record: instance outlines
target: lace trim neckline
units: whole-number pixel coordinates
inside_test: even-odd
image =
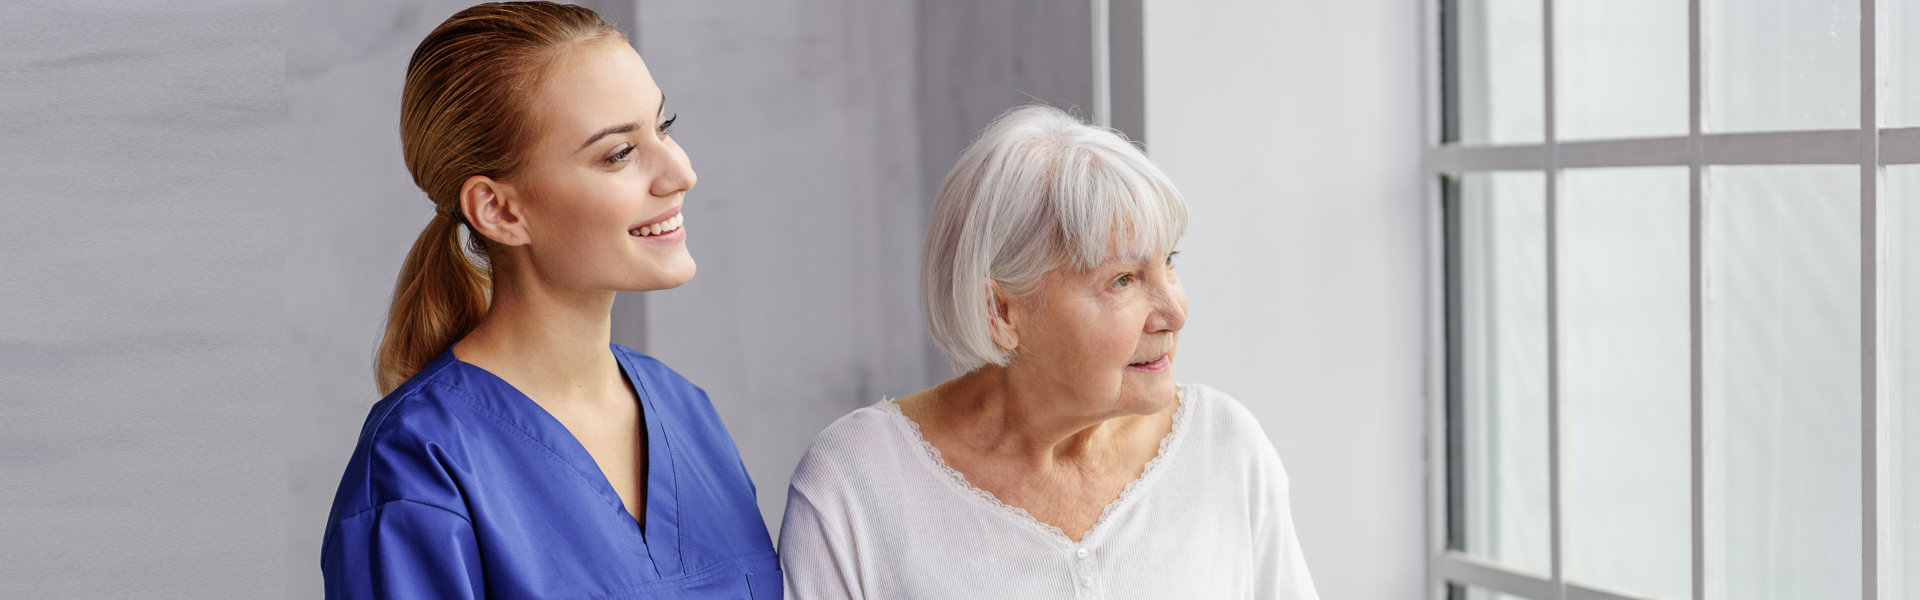
[[[883,412],[891,415],[906,427],[908,435],[919,445],[924,457],[953,484],[968,494],[985,503],[992,509],[1028,526],[1065,547],[1074,547],[1088,544],[1100,537],[1109,526],[1112,515],[1131,503],[1157,474],[1186,429],[1185,425],[1192,403],[1188,386],[1177,384],[1177,406],[1170,431],[1160,440],[1156,455],[1147,462],[1139,476],[1124,486],[1118,497],[1104,507],[1094,525],[1081,535],[1080,542],[1075,542],[1058,527],[1040,521],[1023,508],[1005,503],[992,494],[974,485],[961,473],[946,462],[940,450],[927,441],[918,423],[904,415],[895,398],[886,398],[880,404]]]

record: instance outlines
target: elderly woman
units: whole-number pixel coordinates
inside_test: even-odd
[[[1024,107],[1007,113],[988,126],[949,174],[930,221],[921,288],[932,336],[961,375],[928,390],[854,411],[821,433],[796,468],[780,537],[780,555],[792,598],[1317,598],[1298,545],[1288,505],[1288,480],[1279,458],[1256,420],[1235,399],[1203,385],[1176,383],[1171,370],[1188,307],[1171,259],[1188,217],[1184,202],[1162,173],[1122,137],[1047,107]]]

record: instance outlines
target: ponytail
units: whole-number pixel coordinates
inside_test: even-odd
[[[382,395],[392,391],[473,329],[487,313],[491,283],[489,271],[469,258],[461,243],[460,224],[443,213],[437,213],[414,244],[404,263],[396,284],[385,332],[376,363],[375,374]],[[485,251],[476,243],[476,250]]]
[[[471,176],[505,177],[517,171],[530,133],[529,93],[563,50],[584,40],[625,38],[589,8],[543,1],[483,3],[460,11],[435,28],[416,49],[409,62],[401,99],[401,153],[414,180],[436,207],[436,215],[412,247],[396,283],[386,329],[375,364],[376,382],[382,394],[388,394],[473,329],[487,313],[492,286],[482,237],[470,234],[468,248],[462,249],[459,194],[464,182]]]

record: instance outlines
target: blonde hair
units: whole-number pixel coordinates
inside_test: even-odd
[[[375,362],[376,381],[381,394],[391,392],[480,323],[489,308],[492,285],[484,239],[468,228],[467,243],[460,241],[464,222],[459,195],[466,180],[475,175],[504,178],[520,168],[524,147],[530,141],[533,117],[527,103],[554,61],[569,47],[598,38],[626,39],[613,26],[589,9],[549,2],[483,3],[456,13],[429,33],[416,49],[408,65],[401,103],[401,132],[404,161],[414,181],[435,205],[436,214],[412,246],[397,279],[384,335]]]
[[[929,222],[921,276],[922,302],[932,337],[957,372],[969,372],[987,364],[1006,365],[1013,356],[992,341],[989,324],[994,302],[989,280],[1018,297],[1030,293],[1047,272],[1062,267],[1089,269],[1104,263],[1111,248],[1130,258],[1156,257],[1171,250],[1186,229],[1188,217],[1186,202],[1163,173],[1117,131],[1088,124],[1050,105],[1032,105],[1012,109],[992,121],[963,152],[939,193]]]

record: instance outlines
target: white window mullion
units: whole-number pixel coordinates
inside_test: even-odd
[[[1092,40],[1092,111],[1095,124],[1104,127],[1112,127],[1111,100],[1110,26],[1108,0],[1090,0]]]
[[[1647,597],[1627,595],[1570,583],[1567,587],[1566,600],[1665,600]]]
[[[1450,239],[1443,202],[1444,186],[1434,174],[1435,149],[1443,142],[1444,100],[1441,93],[1445,73],[1441,40],[1447,34],[1442,31],[1441,11],[1448,9],[1446,0],[1422,1],[1422,68],[1424,157],[1427,164],[1423,205],[1427,226],[1428,273],[1427,284],[1427,400],[1424,404],[1427,420],[1425,476],[1427,485],[1427,544],[1426,579],[1428,600],[1447,600],[1447,584],[1437,563],[1447,549],[1448,479],[1450,471],[1447,434],[1448,366],[1453,359],[1446,332],[1452,319],[1449,313],[1448,250]]]
[[[1515,571],[1496,564],[1456,552],[1448,552],[1436,557],[1435,566],[1440,576],[1445,580],[1514,596],[1533,599],[1553,598],[1554,588],[1553,582],[1532,574]]]
[[[1920,128],[1900,128],[1898,129],[1886,129],[1879,132],[1879,145],[1878,150],[1880,164],[1885,165],[1920,163]]]
[[[1797,165],[1820,164],[1857,164],[1862,135],[1858,130],[1727,133],[1702,136],[1702,158],[1707,165]]]
[[[1528,598],[1551,598],[1558,588],[1563,588],[1566,600],[1652,600],[1656,599],[1570,583],[1563,586],[1555,586],[1553,581],[1540,575],[1511,569],[1498,564],[1456,552],[1443,552],[1435,557],[1433,562],[1436,578],[1512,596]]]
[[[1535,170],[1614,167],[1685,166],[1691,164],[1691,152],[1698,152],[1704,165],[1773,165],[1858,164],[1863,132],[1848,130],[1727,133],[1681,137],[1561,142],[1550,145],[1444,146],[1430,149],[1428,168],[1431,174],[1502,170]],[[1881,133],[1883,147],[1912,147],[1905,160],[1887,159],[1887,163],[1920,162],[1920,129],[1900,129]],[[1690,147],[1695,141],[1700,145],[1697,150]]]
[[[1860,0],[1860,73],[1861,131],[1859,147],[1861,182],[1861,330],[1862,524],[1861,535],[1863,600],[1878,600],[1885,591],[1880,548],[1884,547],[1886,533],[1878,526],[1881,510],[1889,504],[1884,494],[1888,446],[1880,416],[1887,413],[1879,379],[1879,342],[1883,337],[1878,326],[1879,309],[1880,225],[1878,194],[1881,170],[1878,98],[1878,13],[1876,0]]]
[[[1543,120],[1543,137],[1548,161],[1545,173],[1544,224],[1546,288],[1545,298],[1546,328],[1548,479],[1550,561],[1553,586],[1551,600],[1566,600],[1564,517],[1560,397],[1560,362],[1558,259],[1558,199],[1560,172],[1557,131],[1555,13],[1555,0],[1542,0]]]
[[[1688,0],[1689,120],[1687,152],[1689,168],[1689,312],[1690,334],[1690,498],[1692,595],[1694,600],[1709,600],[1709,568],[1706,560],[1709,534],[1705,509],[1710,490],[1705,479],[1705,452],[1707,439],[1704,378],[1706,330],[1704,308],[1705,223],[1703,112],[1704,101],[1703,66],[1703,0]]]

